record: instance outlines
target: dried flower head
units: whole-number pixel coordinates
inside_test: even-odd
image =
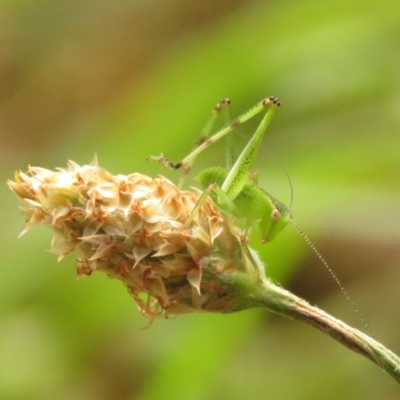
[[[96,271],[103,271],[110,277],[123,281],[142,313],[149,317],[198,311],[230,312],[241,308],[235,301],[236,295],[227,282],[232,274],[251,274],[254,269],[248,257],[257,259],[256,254],[244,250],[239,230],[222,213],[209,197],[187,223],[188,219],[201,195],[201,191],[180,191],[173,183],[161,176],[155,179],[136,173],[128,175],[113,175],[99,166],[96,160],[90,165],[80,166],[70,160],[67,168],[53,171],[37,167],[30,167],[27,173],[17,172],[14,181],[9,181],[8,185],[28,206],[24,211],[27,221],[21,235],[36,224],[48,225],[55,231],[50,250],[58,255],[59,260],[72,251],[77,253],[76,265],[78,276],[87,276]],[[254,276],[257,280],[261,274],[258,270]]]

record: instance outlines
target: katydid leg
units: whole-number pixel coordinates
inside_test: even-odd
[[[188,155],[180,161],[176,163],[173,163],[167,159],[162,155],[158,156],[148,156],[147,160],[156,160],[165,165],[171,169],[178,169],[182,167],[186,168],[189,164],[189,170],[191,165],[197,156],[210,145],[229,133],[238,126],[252,118],[266,108],[270,107],[267,113],[269,117],[262,120],[267,122],[267,126],[275,111],[275,110],[280,104],[279,100],[273,97],[268,98],[263,100],[246,112],[232,121],[232,123],[216,132],[213,136],[209,137]]]

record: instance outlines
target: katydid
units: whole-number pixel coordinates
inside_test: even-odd
[[[179,187],[183,184],[197,155],[213,143],[226,135],[228,139],[228,169],[213,167],[206,169],[199,174],[197,178],[204,191],[188,220],[188,225],[206,197],[210,195],[223,212],[231,214],[246,221],[243,236],[246,240],[250,229],[255,223],[259,224],[260,241],[264,243],[272,240],[291,222],[297,232],[301,235],[321,261],[337,284],[357,315],[371,334],[371,331],[358,309],[331,268],[308,237],[293,221],[291,207],[289,208],[259,187],[251,179],[251,171],[263,136],[280,103],[276,97],[270,97],[261,101],[255,106],[210,136],[211,129],[220,111],[226,110],[230,103],[228,99],[221,100],[214,108],[199,138],[193,151],[178,163],[172,163],[162,155],[158,156],[148,156],[147,159],[157,160],[171,169],[178,169],[184,167]],[[240,154],[235,150],[230,132],[234,129],[267,108],[267,110],[256,131]],[[252,257],[246,243],[244,241],[242,246],[252,262]]]
[[[264,109],[268,107],[268,111],[263,118],[256,131],[236,160],[236,152],[233,148],[231,140],[229,143],[231,160],[235,164],[228,170],[221,168],[208,168],[197,177],[204,190],[211,187],[210,194],[223,211],[231,213],[236,217],[246,219],[246,224],[244,232],[246,236],[251,227],[257,222],[259,223],[260,237],[261,241],[265,242],[273,240],[279,232],[283,230],[291,218],[291,211],[282,203],[257,186],[249,178],[261,141],[266,129],[280,104],[279,100],[273,97],[269,97],[261,102],[210,137],[209,134],[218,112],[230,103],[227,99],[221,100],[214,109],[200,137],[194,150],[180,162],[173,164],[162,156],[149,156],[148,159],[155,159],[172,169],[184,168],[180,184],[181,185],[186,177],[197,155],[214,142],[231,132],[234,128],[243,123]]]

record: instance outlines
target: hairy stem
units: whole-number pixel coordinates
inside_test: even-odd
[[[337,319],[284,289],[276,285],[272,282],[268,280],[264,280],[262,284],[254,285],[254,281],[242,275],[234,277],[232,275],[229,283],[237,287],[244,297],[236,301],[247,304],[244,308],[257,307],[261,307],[273,312],[289,318],[303,322],[316,328],[328,335],[351,350],[364,356],[369,359],[387,372],[396,380],[400,383],[400,358],[380,343],[369,336]]]

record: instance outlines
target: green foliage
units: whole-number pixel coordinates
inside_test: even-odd
[[[332,266],[364,314],[376,336],[396,352],[400,327],[396,310],[399,276],[399,132],[400,54],[398,50],[400,5],[393,0],[378,3],[361,1],[244,2],[240,8],[230,9],[229,4],[199,22],[195,11],[177,3],[193,27],[176,24],[176,2],[140,2],[131,7],[122,2],[84,2],[78,3],[48,1],[10,2],[2,6],[9,47],[5,60],[14,78],[4,92],[8,96],[2,107],[7,136],[2,146],[9,150],[2,161],[2,180],[31,163],[51,168],[64,165],[67,159],[88,164],[96,151],[101,165],[116,173],[140,172],[155,176],[160,172],[160,165],[145,162],[146,155],[163,153],[175,162],[190,151],[214,103],[227,96],[231,97],[233,118],[267,96],[276,95],[283,103],[262,143],[289,171],[294,188],[294,220],[305,230]],[[16,241],[22,222],[11,194],[3,184],[2,277],[0,282],[1,314],[0,349],[0,397],[6,399],[146,399],[246,399],[271,398],[282,399],[395,398],[399,388],[372,365],[308,328],[254,311],[225,316],[190,316],[155,322],[151,328],[140,330],[148,323],[140,317],[133,302],[119,283],[97,276],[75,282],[72,258],[59,263],[43,250],[48,249],[50,233],[37,230]],[[287,229],[268,245],[260,246],[255,235],[254,242],[268,266],[267,274],[285,286],[294,281],[300,293],[334,314],[359,324],[349,305],[331,288],[329,276],[294,230]],[[257,162],[259,184],[281,201],[289,203],[289,187],[286,177],[263,149]],[[224,165],[224,143],[217,143],[198,157],[187,182],[205,167]],[[246,143],[259,121],[252,121],[236,130],[237,139]],[[163,169],[164,173],[177,183],[180,173]]]

